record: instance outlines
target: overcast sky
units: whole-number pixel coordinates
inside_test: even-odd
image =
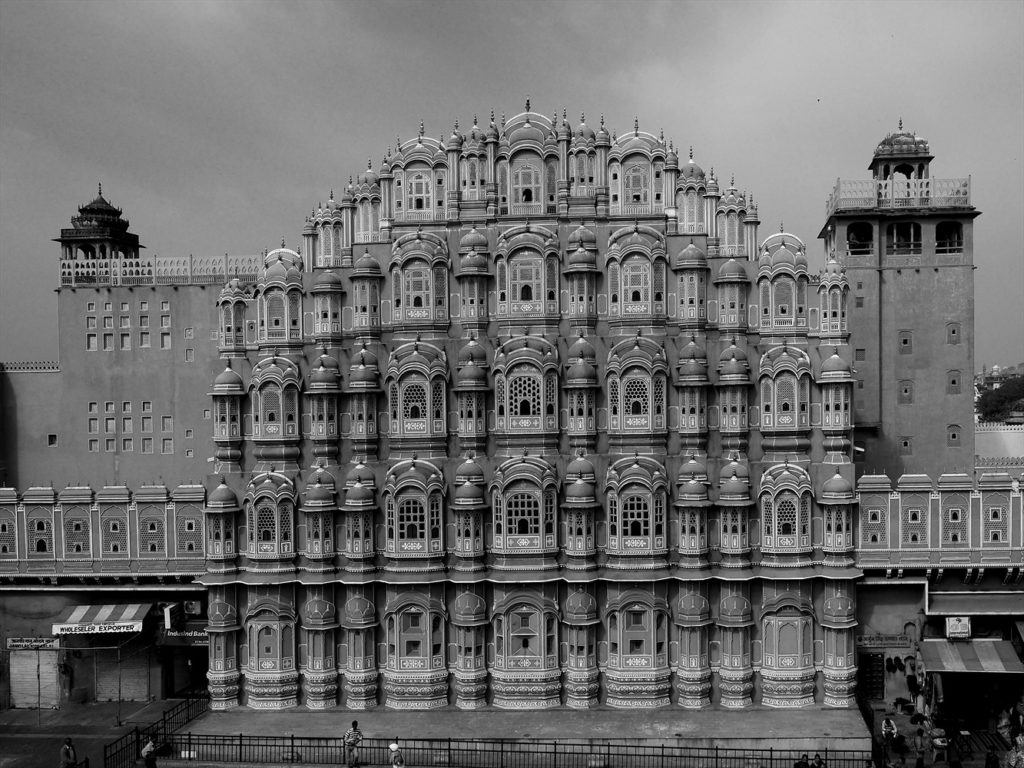
[[[122,209],[149,252],[164,256],[256,253],[281,243],[297,246],[306,213],[373,160],[375,168],[396,137],[414,137],[421,119],[433,138],[448,134],[456,117],[464,131],[475,116],[521,112],[528,94],[534,110],[597,122],[602,112],[610,129],[628,131],[637,115],[641,128],[693,148],[697,162],[756,195],[763,238],[783,225],[808,243],[813,266],[821,262],[825,200],[838,177],[864,180],[875,144],[899,122],[931,141],[933,177],[972,177],[972,201],[983,214],[975,223],[977,366],[1024,362],[1024,4],[1018,0],[961,2],[509,2],[55,2],[0,0],[0,360],[55,359],[59,231],[102,183],[105,197]]]

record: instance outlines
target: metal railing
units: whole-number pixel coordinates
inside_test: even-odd
[[[647,768],[675,768],[681,764],[691,768],[789,768],[803,753],[818,751],[829,768],[862,768],[871,756],[871,751],[815,749],[788,750],[666,746],[582,741],[442,739],[400,739],[399,743],[407,765],[447,766],[451,768]],[[342,738],[319,738],[290,736],[204,735],[179,733],[171,735],[163,751],[166,758],[186,762],[263,764],[274,763],[330,764],[339,765],[346,761]],[[365,766],[389,766],[391,762],[388,746],[391,739],[364,739],[359,746],[358,762]]]
[[[172,742],[173,733],[204,713],[209,709],[209,697],[206,693],[199,695],[191,694],[183,701],[163,713],[160,719],[147,726],[134,728],[116,741],[104,746],[104,768],[129,768],[134,766],[147,740],[151,737],[156,745],[166,745]],[[167,752],[165,746],[162,751]]]

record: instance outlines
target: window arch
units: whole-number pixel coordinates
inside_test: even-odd
[[[650,203],[650,165],[643,163],[636,163],[625,167],[623,185],[625,203],[640,204],[645,205]]]
[[[763,550],[767,552],[787,552],[803,551],[810,548],[811,510],[811,500],[809,492],[785,489],[773,495],[764,493],[761,497],[762,541]]]
[[[442,498],[440,489],[425,490],[414,486],[406,486],[388,494],[386,502],[386,527],[387,535],[386,548],[389,554],[400,556],[421,556],[443,552],[443,533],[444,527]]]
[[[495,489],[493,496],[495,549],[524,553],[538,552],[555,546],[556,518],[556,494],[553,484],[542,488],[525,478],[510,483],[503,489]]]
[[[535,165],[525,164],[514,168],[512,182],[512,200],[514,204],[529,204],[541,202],[541,172]]]
[[[496,665],[500,667],[520,670],[531,669],[552,669],[558,666],[558,623],[555,614],[528,603],[520,603],[494,618]]]
[[[389,397],[391,413],[390,429],[392,437],[428,437],[446,434],[445,422],[446,418],[446,394],[444,380],[438,376],[428,380],[424,374],[417,372],[405,374],[400,380],[389,385]]]
[[[430,172],[424,171],[406,174],[406,212],[419,212],[430,213],[433,208],[433,186]]]
[[[388,654],[388,667],[392,669],[413,671],[418,670],[425,671],[442,666],[443,652],[445,645],[443,616],[438,613],[416,605],[410,605],[402,608],[388,618],[386,627]]]
[[[666,612],[642,603],[633,603],[609,614],[607,621],[608,631],[608,666],[615,669],[642,670],[652,670],[666,667],[668,655],[668,621]]]

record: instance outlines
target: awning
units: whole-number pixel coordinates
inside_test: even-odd
[[[1024,673],[1024,663],[1017,655],[1010,641],[998,641],[976,640],[964,642],[953,642],[945,640],[925,640],[920,645],[922,661],[927,672]]]
[[[1024,592],[997,592],[993,593],[973,592],[929,592],[928,599],[927,614],[937,616],[953,615],[957,616],[1000,615],[1011,617],[1024,615]]]
[[[58,621],[52,625],[52,634],[59,635],[104,633],[128,633],[141,631],[144,618],[151,608],[152,604],[137,604],[80,605],[67,608]]]

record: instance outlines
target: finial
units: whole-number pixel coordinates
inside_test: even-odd
[[[660,143],[664,144],[664,133],[663,128],[661,128],[659,134],[659,139]]]
[[[490,121],[492,125],[494,124],[495,120],[495,113],[493,108],[491,108],[490,113]]]
[[[689,150],[689,159],[692,163],[693,159],[693,149],[692,145],[690,145]]]
[[[503,129],[505,128],[506,124],[506,117],[504,111],[501,116],[501,125]]]
[[[605,124],[605,119],[603,113],[600,116],[600,127],[603,128]]]
[[[530,111],[530,99],[528,95],[526,96],[525,105],[525,111],[528,112]]]
[[[284,248],[285,246],[285,239],[286,238],[282,237],[281,242],[281,248]]]
[[[350,173],[349,180],[349,186],[352,186],[353,182],[353,178],[351,174]]]
[[[457,118],[454,121],[454,132],[458,132],[459,124],[459,122]]]
[[[898,127],[899,131],[903,132],[903,124],[902,117],[900,117]]]
[[[581,115],[580,120],[581,124],[585,124],[585,112],[581,111]]]
[[[473,120],[473,126],[474,128],[478,127],[478,122],[477,115],[478,114],[474,113]]]
[[[401,145],[401,141],[397,133],[396,136],[396,151],[400,151]]]
[[[367,171],[372,170],[372,162],[371,158],[368,157],[367,162]]]
[[[730,188],[734,188],[735,181],[735,177],[734,173],[731,174],[730,183]]]
[[[563,124],[566,120],[567,116],[567,110],[564,106],[562,112],[562,118]]]
[[[780,230],[779,228],[780,233],[781,233],[785,232],[784,225],[782,220],[780,220]]]
[[[421,138],[423,137],[425,128],[424,127],[424,123],[422,119],[421,118],[419,125],[419,137]]]
[[[635,115],[634,120],[634,129],[635,135],[638,135],[639,129],[638,119]]]
[[[101,198],[102,196],[102,184],[100,183],[98,183],[98,194]]]
[[[333,187],[332,187],[329,194],[329,200],[332,201],[334,200]]]

